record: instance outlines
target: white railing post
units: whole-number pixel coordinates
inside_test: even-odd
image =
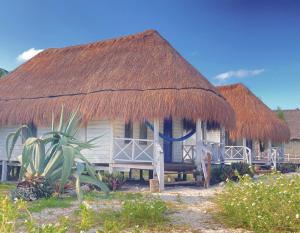
[[[113,160],[114,154],[114,141],[113,130],[114,132],[113,128],[113,124],[114,125],[112,121],[110,124],[110,158],[109,169],[109,173],[111,174],[113,173],[113,169],[112,165],[114,162],[114,158]]]
[[[220,136],[220,163],[223,164],[224,164],[225,158],[225,130],[224,126],[221,127]]]
[[[248,155],[249,153],[249,164],[252,165],[252,151],[249,147]]]
[[[134,161],[135,155],[135,140],[133,139],[131,139],[132,145],[132,161]]]
[[[272,144],[270,139],[268,142],[267,156],[268,162],[269,165],[271,163],[272,149]]]
[[[243,144],[243,157],[245,162],[245,159],[247,163],[249,163],[249,159],[247,155],[246,148],[247,144],[246,146],[246,138],[243,138],[242,142]]]
[[[6,182],[7,180],[7,161],[3,160],[2,161],[2,169],[1,182]]]
[[[196,152],[196,156],[195,165],[197,166],[197,170],[201,173],[200,174],[203,172],[205,180],[206,182],[207,180],[207,174],[206,167],[204,159],[203,150],[204,143],[203,142],[202,125],[202,123],[200,119],[198,119],[196,123],[196,146],[197,144]]]
[[[159,190],[162,191],[164,190],[164,163],[163,152],[162,154],[160,150],[159,139],[159,121],[160,120],[156,119],[154,121],[154,155],[155,161],[154,166],[154,170],[156,170],[157,178],[158,176],[159,186]]]

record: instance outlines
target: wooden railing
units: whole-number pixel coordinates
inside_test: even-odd
[[[183,162],[190,162],[194,161],[196,153],[196,145],[190,144],[184,144],[183,147]],[[208,147],[212,154],[212,162],[218,162],[220,159],[220,143],[205,141],[204,140],[204,145]]]
[[[184,146],[183,144],[183,162],[193,162],[195,158],[196,152],[196,145],[189,144],[185,144]]]
[[[144,139],[122,138],[114,138],[113,143],[114,144],[113,151],[113,159],[114,161],[125,162],[144,162],[148,163],[149,162],[153,163],[153,140]]]
[[[233,161],[242,161],[246,162],[250,164],[252,163],[251,149],[247,147],[243,146],[225,146],[225,153],[224,158],[226,162],[226,160]]]

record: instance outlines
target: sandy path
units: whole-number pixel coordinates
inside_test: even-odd
[[[239,229],[229,229],[224,226],[220,223],[216,222],[212,215],[212,211],[215,209],[215,205],[212,201],[216,193],[221,191],[222,187],[218,186],[216,187],[211,187],[207,189],[202,188],[188,187],[182,187],[168,188],[162,193],[157,195],[161,197],[165,201],[174,206],[175,211],[170,214],[171,221],[175,225],[185,225],[189,227],[194,230],[201,232],[208,233],[214,232],[219,233],[231,233],[246,232],[245,230]]]

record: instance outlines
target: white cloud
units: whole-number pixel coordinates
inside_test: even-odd
[[[241,70],[231,71],[225,72],[217,75],[216,77],[215,75],[215,79],[221,80],[225,80],[229,79],[233,77],[242,78],[252,76],[256,76],[264,72],[266,70],[262,69],[247,70],[239,69]]]
[[[23,62],[27,61],[39,53],[43,51],[43,49],[39,49],[31,48],[18,55],[17,60]]]

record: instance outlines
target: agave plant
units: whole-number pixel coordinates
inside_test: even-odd
[[[59,123],[56,129],[54,122],[54,117],[52,114],[52,122],[51,131],[39,137],[30,137],[25,141],[22,153],[19,158],[21,163],[20,176],[20,182],[17,187],[30,186],[29,184],[32,184],[31,191],[38,187],[40,193],[40,187],[44,190],[46,186],[52,188],[58,184],[59,186],[59,192],[63,193],[67,183],[75,179],[76,187],[76,192],[79,199],[82,200],[82,192],[80,186],[82,183],[87,184],[91,184],[99,187],[102,191],[107,192],[109,191],[108,187],[103,183],[100,174],[97,174],[94,167],[82,154],[82,150],[91,149],[94,147],[93,142],[100,137],[98,137],[86,142],[81,141],[75,137],[78,131],[80,118],[77,115],[77,111],[70,114],[69,120],[65,121],[64,110],[62,107]],[[29,129],[27,125],[23,125],[15,132],[8,135],[6,142],[6,148],[8,160],[10,160],[15,144],[23,129]],[[48,196],[46,191],[44,196]],[[35,196],[34,198],[39,198]]]

